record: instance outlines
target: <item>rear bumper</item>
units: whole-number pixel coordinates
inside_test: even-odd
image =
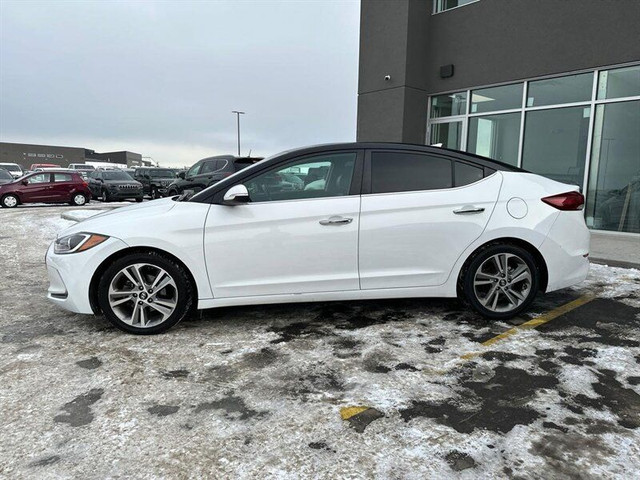
[[[577,212],[561,212],[556,219],[547,237],[541,246],[540,251],[546,261],[548,273],[548,282],[546,291],[548,292],[571,286],[583,282],[589,273],[589,262],[588,257],[590,245],[590,233],[585,223],[582,210]]]

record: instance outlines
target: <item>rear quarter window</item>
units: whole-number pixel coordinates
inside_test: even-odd
[[[460,162],[455,162],[455,186],[458,187],[468,185],[476,182],[484,178],[484,172],[483,168],[468,164]]]

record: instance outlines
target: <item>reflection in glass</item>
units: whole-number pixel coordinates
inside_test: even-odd
[[[569,107],[556,109],[532,111],[526,112],[525,123],[522,168],[558,181],[582,186],[583,182],[589,123],[590,107]]]
[[[632,67],[622,68],[600,72],[597,95],[597,99],[607,99],[634,96],[640,95],[640,66],[634,66]]]
[[[461,138],[462,124],[461,120],[456,122],[442,123],[435,123],[431,125],[430,144],[433,145],[441,144],[441,147],[459,150],[461,147]]]
[[[528,86],[527,101],[527,107],[550,105],[587,101],[591,100],[594,73],[584,73],[586,74],[573,75],[562,77],[529,82]]]
[[[435,7],[434,12],[436,13],[440,12],[460,6],[476,1],[477,0],[435,0]]]
[[[437,118],[455,115],[461,115],[466,114],[466,102],[467,96],[466,92],[461,92],[436,96],[432,97],[431,110],[431,118]]]
[[[520,122],[521,113],[510,113],[508,114],[494,115],[479,117],[473,117],[469,119],[468,151],[480,155],[484,156],[516,166],[517,164]]]
[[[625,102],[597,105],[596,110],[592,154],[587,201],[587,224],[595,229],[640,233],[640,134],[640,101]]]
[[[514,84],[477,90],[473,91],[471,97],[471,113],[477,113],[490,112],[518,108],[522,107],[522,95],[523,83]]]

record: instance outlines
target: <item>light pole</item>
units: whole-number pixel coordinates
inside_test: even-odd
[[[232,111],[232,113],[236,114],[237,118],[237,146],[238,156],[240,156],[240,116],[241,114],[245,114],[245,112],[239,111]]]

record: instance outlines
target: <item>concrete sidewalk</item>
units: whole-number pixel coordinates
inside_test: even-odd
[[[608,233],[597,232],[591,231],[591,243],[590,260],[595,263],[619,267],[640,269],[640,235]]]

